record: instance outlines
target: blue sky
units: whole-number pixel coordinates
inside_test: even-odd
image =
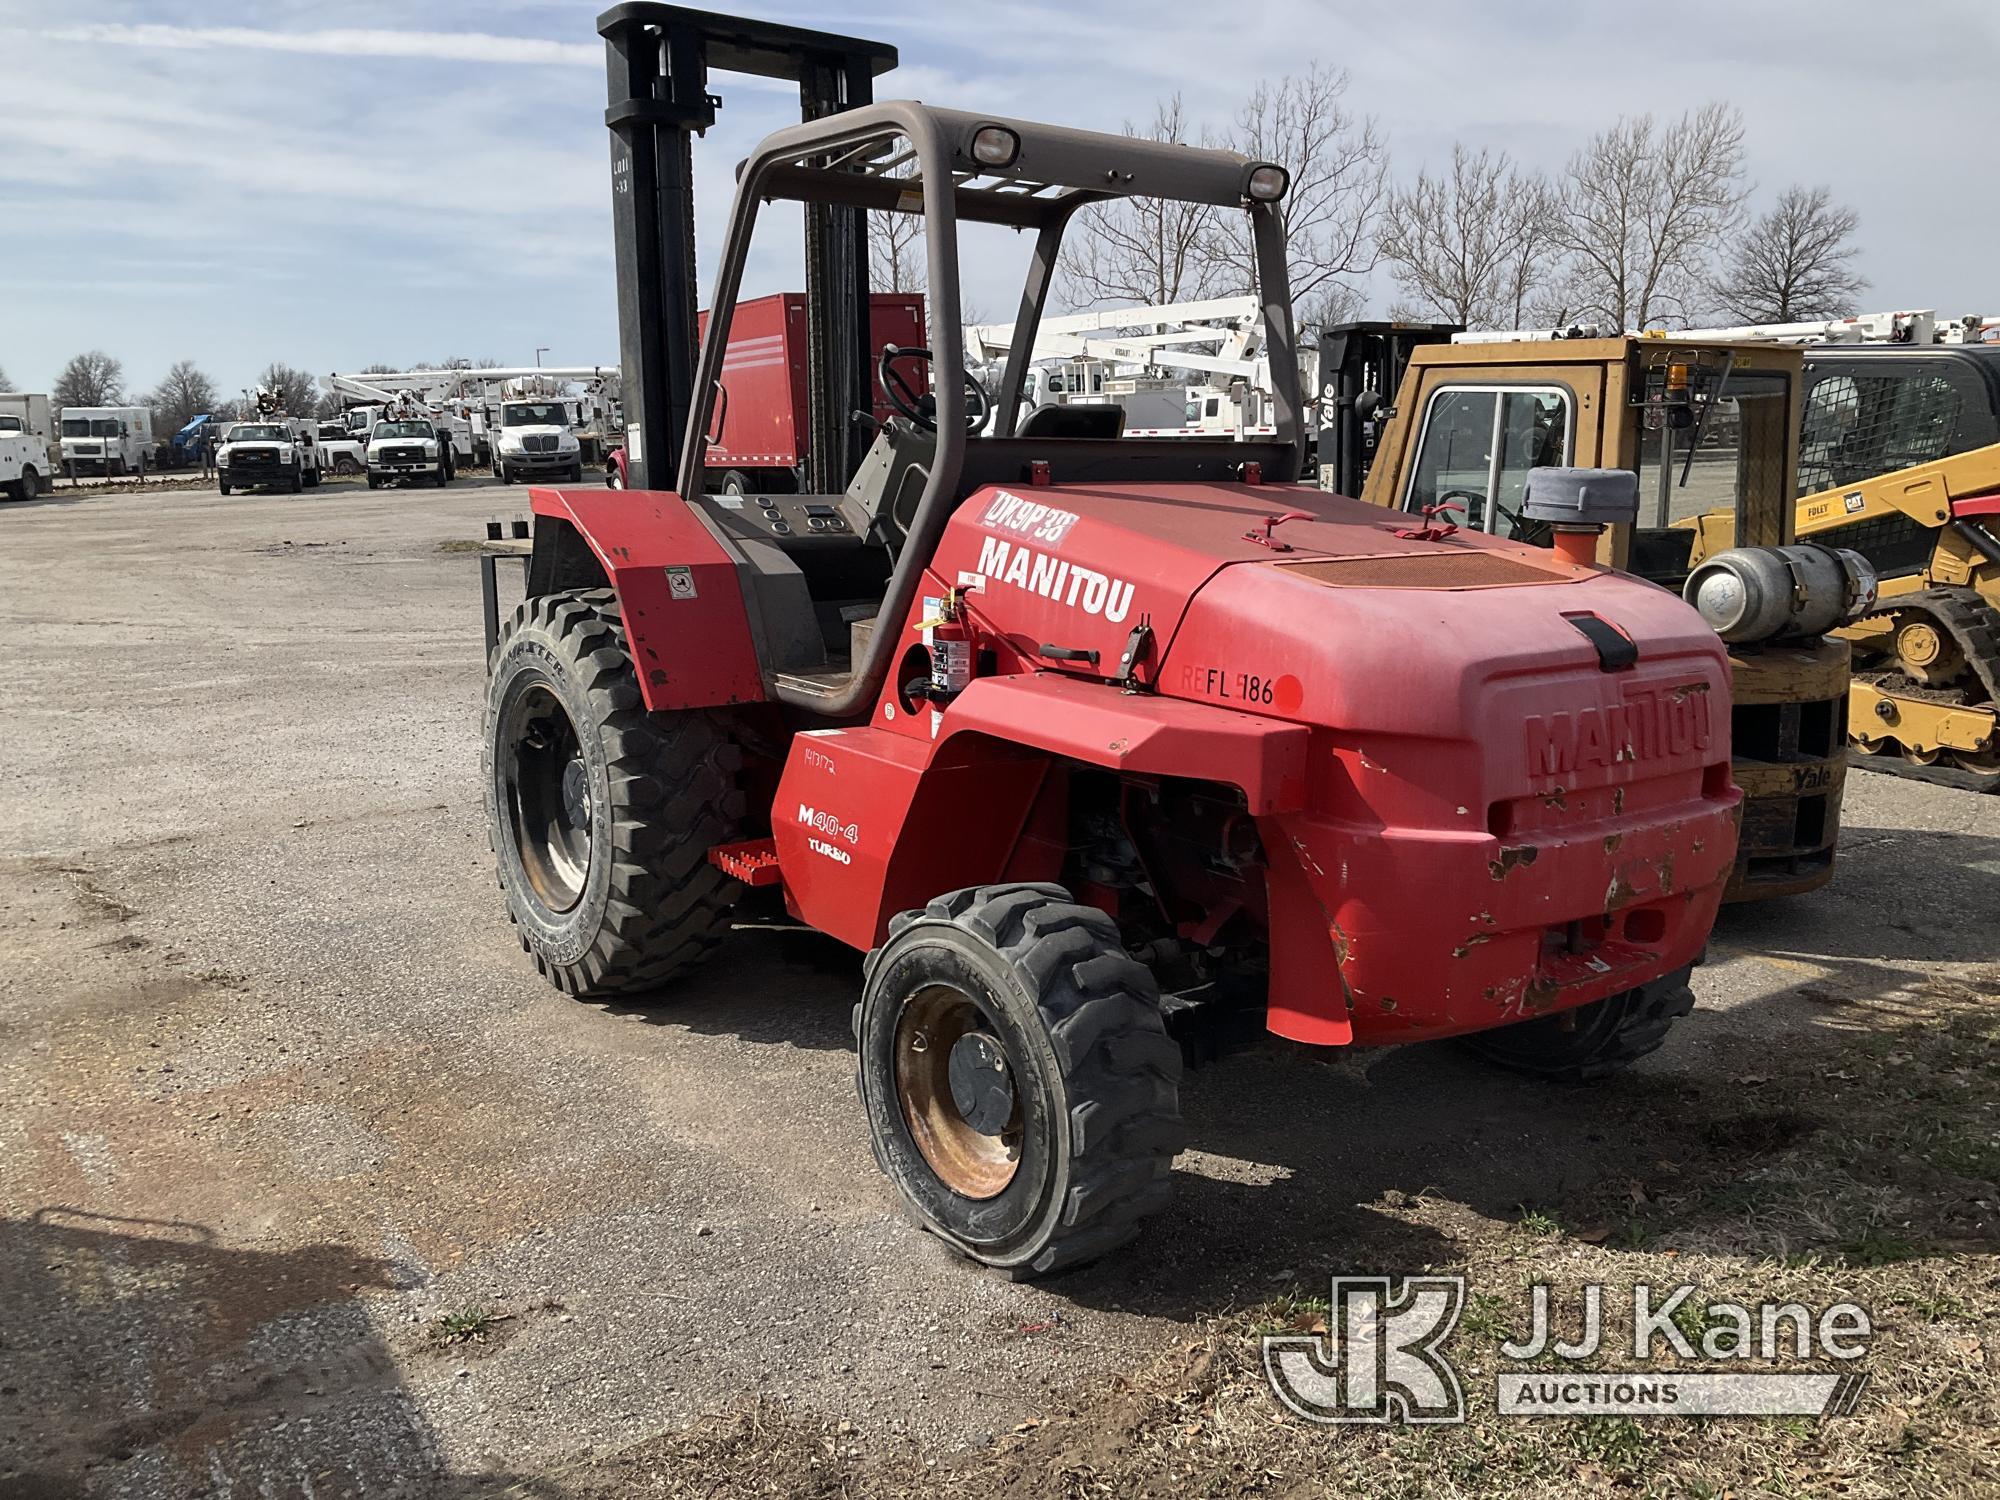
[[[192,357],[232,391],[273,358],[318,371],[459,355],[580,365],[617,360],[597,0],[346,0],[338,7],[289,0],[0,0],[0,262],[5,281],[0,366],[23,389],[45,389],[70,354],[99,346],[122,360],[132,388],[147,389],[175,358]],[[1351,70],[1350,104],[1379,118],[1398,173],[1445,158],[1455,137],[1550,168],[1619,112],[1675,112],[1713,97],[1740,104],[1748,119],[1751,175],[1764,197],[1795,181],[1824,182],[1861,213],[1868,306],[2000,312],[1987,267],[1996,211],[1983,183],[1989,68],[2000,51],[2000,9],[1978,0],[1927,0],[1916,28],[1909,9],[1851,0],[1684,1],[1665,7],[1508,0],[1406,0],[1395,6],[1280,0],[1244,7],[1172,7],[1125,1],[756,6],[754,14],[876,37],[900,46],[903,65],[878,92],[1113,130],[1179,90],[1193,117],[1221,124],[1254,81],[1317,57]],[[772,84],[717,75],[723,119],[697,151],[697,216],[707,257],[726,209],[730,169],[760,135],[797,117],[792,96]],[[790,256],[772,256],[753,271],[751,291],[778,289]],[[969,291],[985,309],[1008,305],[994,270]]]

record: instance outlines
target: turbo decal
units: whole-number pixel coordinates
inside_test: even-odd
[[[986,536],[983,540],[977,570],[986,577],[987,588],[1003,583],[1114,623],[1122,622],[1129,614],[1136,586],[1080,565],[1048,556],[1022,545]]]

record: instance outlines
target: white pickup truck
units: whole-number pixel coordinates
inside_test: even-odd
[[[40,437],[30,431],[24,416],[0,412],[0,492],[16,500],[33,500],[41,492],[47,460],[47,447]]]
[[[322,467],[331,473],[340,476],[357,476],[363,473],[365,466],[365,433],[354,433],[338,421],[322,421],[317,424]]]
[[[215,458],[219,493],[226,496],[234,490],[261,486],[298,493],[302,488],[319,485],[322,475],[320,455],[311,424],[284,418],[268,418],[232,424],[224,430]]]
[[[426,480],[436,487],[444,487],[453,476],[454,464],[448,436],[441,439],[436,425],[428,418],[386,418],[375,423],[369,433],[366,451],[367,483],[371,489],[400,482]]]

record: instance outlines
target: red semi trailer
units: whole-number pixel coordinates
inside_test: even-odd
[[[725,494],[792,494],[801,491],[810,440],[809,351],[806,296],[788,291],[738,303],[732,317],[706,459],[708,489]],[[870,347],[917,347],[925,342],[924,299],[918,294],[876,293],[870,297]],[[626,488],[626,454],[621,446],[607,460],[607,486]],[[892,412],[877,377],[872,390],[873,416],[880,423]],[[704,311],[697,326],[705,337],[708,315]]]

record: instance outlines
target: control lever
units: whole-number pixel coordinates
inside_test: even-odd
[[[1049,644],[1043,644],[1037,648],[1037,654],[1049,660],[1085,662],[1094,668],[1100,660],[1100,653],[1094,649],[1072,648]]]

